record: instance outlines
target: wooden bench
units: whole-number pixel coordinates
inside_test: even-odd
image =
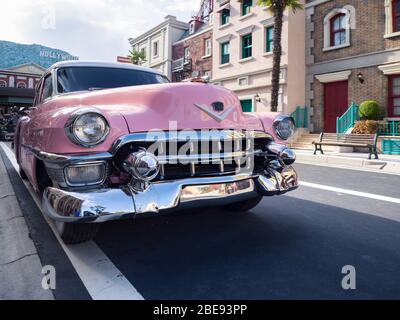
[[[314,155],[316,155],[318,150],[323,154],[324,154],[322,146],[332,146],[355,147],[369,148],[369,159],[371,159],[373,154],[377,160],[378,158],[377,145],[378,135],[370,134],[347,134],[325,133],[321,133],[319,141],[314,141],[313,144],[315,146],[315,150]]]

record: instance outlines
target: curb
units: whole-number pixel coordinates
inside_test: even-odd
[[[301,163],[307,164],[328,166],[361,170],[378,172],[391,174],[400,175],[400,162],[396,162],[383,160],[372,160],[339,156],[329,155],[316,155],[299,152],[295,150],[297,158],[296,162]]]
[[[0,258],[0,300],[53,300],[54,297],[51,291],[43,289],[41,284],[42,278],[42,265],[36,248],[33,241],[27,224],[18,202],[16,195],[8,175],[6,167],[0,153]]]
[[[90,300],[92,299],[68,257],[58,241],[50,226],[47,222],[38,206],[8,157],[4,148],[8,148],[0,143],[0,168],[5,169],[6,174],[4,179],[12,190],[16,204],[22,218],[20,219],[28,229],[29,241],[33,245],[35,252],[35,259],[39,259],[39,285],[37,289],[37,281],[35,281],[35,289],[43,291],[41,283],[43,275],[41,273],[42,266],[53,266],[56,271],[56,289],[47,292],[53,296],[44,299],[67,300]],[[13,281],[21,286],[21,279],[17,280],[16,271],[20,275],[28,277],[28,281],[32,281],[32,275],[36,275],[37,271],[32,271],[30,266],[20,270],[14,270],[13,274],[9,276]],[[36,300],[41,298],[31,298],[22,290],[17,292],[23,292],[24,300]],[[19,240],[19,232],[15,237],[9,240],[10,242]],[[3,293],[2,285],[0,287],[0,292]],[[0,185],[3,184],[1,178]],[[0,244],[0,250],[2,250],[1,243]],[[3,284],[1,278],[0,283]],[[1,215],[3,210],[0,210]]]

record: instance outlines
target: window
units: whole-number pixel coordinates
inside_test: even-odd
[[[89,91],[124,87],[164,83],[169,83],[168,79],[164,76],[157,73],[138,70],[121,68],[91,67],[66,67],[58,69],[57,78],[58,81],[57,86],[59,93],[64,93],[82,91]],[[45,80],[44,88],[47,84],[47,80]],[[43,91],[47,91],[45,87]]]
[[[49,75],[45,78],[42,91],[42,96],[41,101],[43,101],[47,99],[52,96],[53,92],[53,85],[52,83],[53,79],[51,75]]]
[[[247,14],[251,13],[252,1],[253,0],[243,0],[242,3],[242,16],[246,15]]]
[[[274,31],[274,27],[267,27],[266,30],[266,52],[269,53],[273,51],[273,41]]]
[[[230,10],[228,9],[223,9],[221,13],[221,25],[224,25],[229,23],[230,19]]]
[[[226,64],[230,62],[230,43],[228,42],[226,42],[221,44],[221,64]]]
[[[158,57],[159,53],[159,42],[157,41],[153,43],[153,57]]]
[[[242,59],[246,59],[247,58],[252,57],[252,34],[249,34],[242,37]]]
[[[17,88],[21,89],[25,89],[26,88],[26,84],[23,82],[18,82],[17,84]]]
[[[243,78],[239,78],[238,81],[238,85],[241,86],[247,86],[249,83],[249,78],[247,77],[241,77]]]
[[[205,48],[204,53],[205,51],[205,56],[211,56],[212,52],[212,42],[211,38],[207,39],[206,39],[204,44]]]
[[[388,115],[391,117],[400,116],[400,75],[394,75],[389,77],[389,92]]]
[[[350,46],[351,44],[350,37],[351,39],[351,30],[356,28],[355,24],[356,20],[356,11],[354,7],[350,5],[347,5],[342,8],[336,8],[330,11],[324,18],[324,46],[323,51],[327,51],[339,49]]]
[[[188,62],[190,59],[190,52],[189,47],[185,47],[184,50],[184,58],[185,62]]]
[[[0,88],[5,88],[7,85],[6,81],[2,80],[0,82]]]
[[[142,54],[143,59],[140,59],[138,63],[140,65],[144,64],[146,62],[147,52],[147,47],[144,47],[140,49],[140,53]]]
[[[347,24],[346,20],[346,15],[342,13],[335,15],[331,20],[331,37],[330,39],[331,43],[330,43],[332,47],[333,47],[345,44],[347,42],[346,35]]]
[[[189,34],[193,34],[195,31],[195,23],[194,22],[190,23],[190,25]]]
[[[392,9],[393,15],[392,19],[393,25],[393,32],[399,32],[400,30],[400,0],[392,0]]]
[[[241,102],[242,110],[244,112],[252,112],[253,110],[253,101],[251,99],[248,99],[244,100],[239,101]]]

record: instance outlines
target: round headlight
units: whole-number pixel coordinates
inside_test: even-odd
[[[294,135],[295,129],[294,121],[292,117],[281,115],[283,116],[278,116],[278,117],[274,122],[274,130],[278,137],[283,140],[287,140]]]
[[[69,135],[72,141],[76,143],[85,147],[91,147],[99,144],[104,141],[109,131],[109,127],[107,122],[103,116],[96,112],[88,112],[75,116],[68,127],[69,131]]]

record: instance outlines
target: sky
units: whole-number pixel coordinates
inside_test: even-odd
[[[115,61],[117,56],[126,56],[130,49],[128,38],[135,37],[155,26],[163,21],[165,16],[169,14],[175,16],[180,20],[188,22],[191,16],[199,9],[200,0],[33,0],[0,0],[1,23],[0,34],[0,40],[11,41],[26,44],[38,44],[66,51],[72,55],[77,56],[82,60],[98,60]]]

